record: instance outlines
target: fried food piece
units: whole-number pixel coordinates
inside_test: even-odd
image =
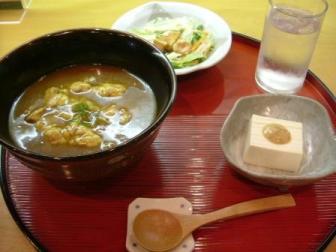
[[[60,111],[56,116],[56,117],[61,119],[65,121],[68,121],[72,119],[73,117],[73,115],[69,113],[62,111]]]
[[[124,125],[128,123],[132,118],[132,113],[126,108],[125,107],[121,107],[115,104],[113,104],[103,109],[104,114],[107,116],[113,116],[118,113],[119,113],[120,117],[119,122],[121,125]]]
[[[91,84],[85,82],[77,81],[79,82],[75,82],[71,84],[70,88],[71,92],[76,93],[81,93],[90,91],[92,87]]]
[[[120,119],[119,122],[121,125],[125,125],[126,124],[132,119],[132,115],[130,111],[126,108],[122,107],[122,109],[121,107],[119,111],[120,115]]]
[[[45,119],[46,118],[40,118],[40,120],[38,120],[35,124],[36,129],[40,132],[45,131],[46,129],[51,127]]]
[[[69,102],[69,98],[67,94],[67,90],[54,87],[51,87],[46,90],[44,98],[45,102],[48,107],[54,107],[64,105],[68,103]]]
[[[68,103],[68,96],[67,96],[63,94],[57,94],[48,101],[47,104],[49,107],[53,107],[60,106],[64,105]]]
[[[103,109],[104,114],[108,116],[114,116],[118,111],[119,110],[117,105],[115,104],[111,104],[113,105],[110,105],[107,107]]]
[[[177,40],[180,37],[181,33],[180,31],[166,31],[155,39],[154,41],[154,45],[158,47],[161,50],[165,52],[169,52],[173,50],[173,46],[174,44]]]
[[[167,42],[164,41],[159,39],[160,38],[155,38],[155,40],[153,42],[154,45],[162,51],[165,52],[168,45]]]
[[[45,92],[45,96],[44,94],[45,103],[46,102],[52,98],[53,96],[57,95],[60,91],[60,89],[56,87],[52,87],[48,88]]]
[[[97,134],[90,129],[84,126],[78,125],[80,126],[70,126],[65,129],[63,133],[64,137],[68,140],[70,145],[80,146],[85,147],[95,147],[101,145],[102,141],[102,138]]]
[[[45,111],[45,107],[41,107],[41,108],[36,109],[30,113],[25,117],[25,121],[29,123],[36,123],[41,117]]]
[[[180,54],[185,55],[191,52],[192,48],[192,47],[191,43],[189,43],[183,40],[180,40],[176,42],[173,46],[173,51]]]
[[[110,97],[121,96],[126,92],[126,88],[124,85],[120,84],[112,83],[114,84],[108,83],[103,83],[97,87],[97,92],[100,96],[105,97]]]
[[[44,131],[43,136],[44,140],[53,145],[56,145],[63,144],[67,143],[67,141],[65,137],[64,137],[62,133],[62,129],[58,127],[50,127]]]
[[[86,127],[80,125],[78,126],[69,126],[63,130],[62,128],[53,126],[44,128],[43,135],[44,140],[49,143],[53,145],[68,144],[75,146],[88,147],[94,147],[99,146],[102,142],[101,137],[90,129]],[[41,126],[43,123],[41,120]]]

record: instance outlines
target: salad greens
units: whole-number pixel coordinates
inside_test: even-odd
[[[214,42],[212,36],[198,20],[189,17],[167,18],[159,17],[150,21],[140,28],[132,30],[133,33],[149,41],[163,51],[172,64],[174,68],[182,68],[195,65],[205,60],[210,54],[214,47]]]

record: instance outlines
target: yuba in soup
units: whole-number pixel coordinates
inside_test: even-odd
[[[141,80],[123,69],[110,66],[94,65],[90,66],[71,66],[46,75],[31,86],[21,95],[12,108],[9,123],[11,134],[17,145],[24,149],[37,153],[49,156],[58,157],[78,156],[113,148],[137,135],[151,124],[156,114],[156,101],[153,92],[149,86]]]

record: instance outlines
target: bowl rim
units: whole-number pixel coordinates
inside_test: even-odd
[[[196,71],[209,68],[215,65],[225,58],[229,52],[231,48],[232,44],[232,32],[230,27],[223,17],[216,13],[211,10],[199,5],[185,2],[180,2],[168,1],[164,2],[158,1],[150,1],[125,12],[120,17],[116,19],[112,25],[111,29],[116,29],[124,31],[124,29],[121,24],[124,23],[128,16],[133,16],[137,13],[145,9],[150,8],[154,5],[158,4],[158,5],[170,7],[174,6],[177,8],[183,9],[184,8],[189,10],[190,13],[190,8],[198,10],[206,15],[210,15],[216,18],[217,25],[223,26],[223,30],[226,36],[226,41],[216,48],[216,45],[210,56],[205,60],[198,64],[191,66],[182,68],[174,69],[177,76],[189,74]],[[216,52],[221,54],[221,55],[214,59],[212,59],[212,55],[216,55]],[[218,49],[221,49],[220,53]]]
[[[19,50],[23,50],[31,45],[52,37],[66,36],[67,34],[80,33],[105,33],[120,36],[125,36],[131,39],[139,41],[152,49],[155,53],[155,55],[159,56],[165,64],[172,82],[170,96],[167,102],[167,106],[163,110],[151,124],[137,135],[115,147],[115,148],[97,152],[84,155],[61,157],[54,157],[40,154],[20,148],[7,142],[0,138],[0,144],[6,148],[12,153],[29,158],[58,162],[61,161],[74,162],[88,160],[114,153],[122,151],[128,144],[140,141],[142,140],[154,130],[159,127],[171,109],[175,100],[177,91],[177,78],[173,68],[168,59],[160,50],[147,41],[128,32],[112,29],[92,27],[93,28],[78,28],[61,30],[54,32],[47,33],[45,34],[27,41],[12,50],[0,58],[0,64],[13,54]],[[8,128],[8,121],[7,126]]]
[[[236,109],[240,104],[242,102],[246,100],[257,99],[262,99],[266,97],[270,97],[274,96],[281,97],[289,99],[298,99],[307,101],[312,103],[321,109],[321,112],[325,115],[327,122],[327,126],[330,134],[334,136],[335,144],[336,140],[335,133],[333,129],[331,120],[327,110],[323,105],[316,100],[308,97],[296,95],[276,94],[259,94],[255,95],[252,95],[239,98],[235,103],[227,117],[224,122],[220,131],[220,145],[225,157],[232,166],[236,169],[243,174],[247,174],[257,179],[268,180],[286,181],[286,183],[293,181],[308,181],[320,179],[324,177],[328,176],[336,172],[336,167],[328,171],[323,171],[315,175],[305,175],[303,176],[299,174],[287,175],[264,174],[241,168],[233,158],[231,158],[231,155],[228,155],[227,147],[224,143],[224,135],[231,117],[234,113]]]

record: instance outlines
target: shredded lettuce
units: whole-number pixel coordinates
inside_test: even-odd
[[[202,53],[198,52],[195,52],[188,54],[185,56],[180,57],[172,59],[171,58],[171,62],[174,68],[182,68],[187,66],[194,65],[201,62],[205,59],[205,57]]]
[[[189,17],[168,18],[158,17],[146,23],[143,27],[131,30],[131,32],[143,38],[156,45],[156,41],[160,41],[160,49],[164,51],[166,55],[171,62],[174,68],[182,68],[195,65],[205,60],[214,48],[214,42],[210,33],[205,29],[204,25],[197,20]],[[179,36],[176,40],[172,40],[169,36],[169,32],[178,32]]]

